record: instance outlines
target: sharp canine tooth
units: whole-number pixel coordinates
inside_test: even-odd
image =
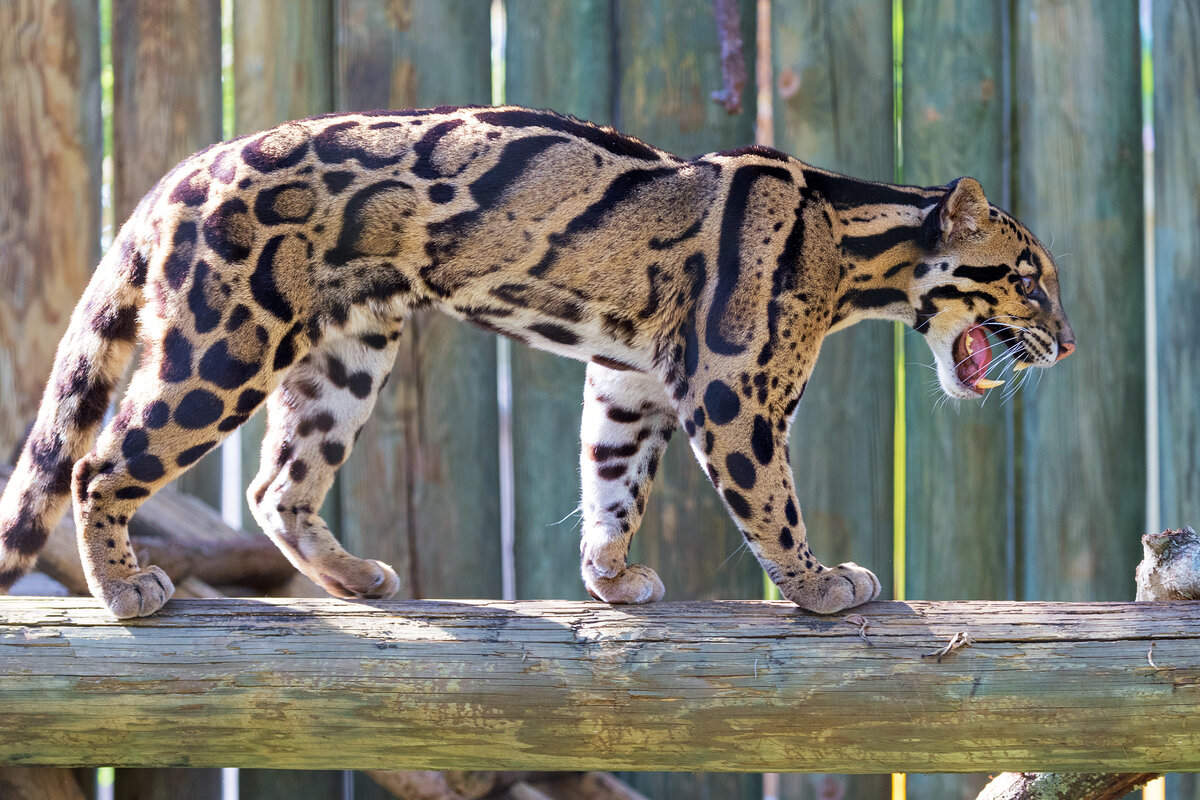
[[[974,384],[978,388],[986,390],[1003,385],[1006,381],[1002,380],[981,379]]]
[[[1019,372],[1024,370],[1030,367],[1032,365],[1025,362],[1017,362],[1013,367],[1013,372]]]

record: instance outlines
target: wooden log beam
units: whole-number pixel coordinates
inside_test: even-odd
[[[855,617],[815,618],[781,602],[673,603],[617,608],[592,603],[452,601],[350,603],[334,600],[174,600],[159,617],[118,623],[87,598],[0,598],[0,765],[234,766],[283,768],[816,771],[1155,771],[1200,770],[1200,604],[1194,601],[1144,604],[877,603],[860,610],[866,635]],[[961,631],[970,645],[931,657]]]

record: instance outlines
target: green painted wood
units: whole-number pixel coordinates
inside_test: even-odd
[[[579,573],[579,524],[574,512],[580,500],[579,438],[585,365],[513,343],[511,349],[516,588],[518,598],[587,599]],[[611,123],[614,109],[612,5],[608,0],[507,0],[505,100],[510,103],[551,109],[600,123]]]
[[[1200,306],[1200,177],[1200,2],[1195,0],[1160,0],[1152,6],[1154,31],[1155,221],[1158,383],[1162,489],[1160,511],[1163,525],[1172,528],[1187,524],[1200,528],[1200,319],[1195,312]]]
[[[99,18],[95,3],[81,0],[51,6],[38,0],[0,3],[0,177],[0,336],[0,459],[5,461],[32,421],[50,372],[55,349],[65,329],[72,309],[99,258],[101,160]]]
[[[905,333],[907,433],[907,596],[912,599],[1005,599],[1007,577],[1006,546],[1010,537],[1008,503],[1014,488],[1008,484],[1009,457],[1006,451],[1012,406],[1003,402],[1003,389],[992,390],[983,401],[951,401],[939,389],[930,350],[918,332]],[[1001,33],[1008,8],[1003,2],[982,6],[973,0],[910,0],[905,5],[905,30],[903,143],[905,182],[926,185],[944,184],[964,174],[979,179],[992,203],[1008,207],[1005,161],[1007,113],[1003,106],[1006,58]]]
[[[1014,18],[1018,158],[1014,204],[1016,213],[1059,253],[1062,296],[1079,344],[1076,354],[1040,377],[1040,386],[1026,394],[1020,456],[1025,596],[1042,600],[1127,599],[1133,596],[1132,570],[1140,558],[1145,509],[1143,218],[1138,21],[1136,4],[1086,0],[1063,2],[1019,0]]]
[[[1159,511],[1162,526],[1174,528],[1187,524],[1200,528],[1200,359],[1200,325],[1194,309],[1200,308],[1200,234],[1195,223],[1200,213],[1200,50],[1200,3],[1195,0],[1157,0],[1152,5],[1154,81],[1154,237],[1156,258],[1157,356],[1161,494]],[[1173,800],[1200,800],[1200,780],[1196,774],[1167,776],[1167,797]]]
[[[501,589],[499,468],[495,338],[441,315],[418,312],[405,328],[397,361],[388,384],[351,457],[340,471],[341,537],[351,553],[390,562],[402,579],[400,597],[500,597]],[[384,4],[369,0],[335,0],[334,104],[340,110],[488,103],[491,93],[489,0],[416,0]],[[353,779],[356,800],[381,800],[389,795],[361,773]]]
[[[874,570],[882,582],[884,599],[893,593],[892,528],[893,412],[893,333],[891,325],[869,322],[838,333],[826,342],[792,424],[791,453],[802,514],[817,555],[827,564],[853,560]],[[807,162],[863,178],[892,181],[894,174],[891,0],[856,0],[836,3],[808,0],[772,3],[773,100],[776,147]],[[890,775],[784,774],[781,778],[781,797],[787,800],[833,797],[872,799],[890,797]]]
[[[919,333],[905,331],[906,388],[906,599],[1008,599],[1010,543],[1016,538],[1009,509],[1016,498],[1012,475],[1014,453],[1009,450],[1015,404],[1002,402],[1002,389],[993,390],[983,402],[947,400],[938,385],[931,352]],[[993,203],[1009,206],[1005,165],[1008,115],[1004,107],[1007,58],[1002,34],[1010,4],[1001,1],[982,5],[975,0],[909,0],[904,5],[904,41],[902,137],[905,182],[926,185],[944,184],[964,174],[979,179]],[[907,793],[925,800],[952,800],[976,796],[988,782],[988,775],[913,774],[907,777]]]
[[[115,225],[121,225],[145,192],[181,159],[222,137],[221,52],[220,0],[200,0],[188,3],[165,3],[154,0],[113,0],[111,37],[114,84],[113,107],[113,202]],[[149,798],[207,798],[219,793],[220,773],[216,770],[117,770],[113,792],[118,800]],[[220,501],[220,456],[215,451],[195,465],[174,486],[217,507]]]
[[[688,0],[619,0],[615,4],[617,95],[615,122],[621,130],[685,157],[748,144],[754,141],[754,101],[752,85],[743,93],[743,114],[731,116],[710,99],[711,92],[721,88],[720,49],[711,3]],[[667,600],[761,597],[763,572],[747,550],[681,433],[667,450],[631,553],[631,559],[652,566],[664,580]],[[650,798],[687,797],[717,800],[761,797],[760,775],[716,775],[692,773],[638,773],[622,777]],[[745,55],[752,75],[754,59],[754,3],[744,0],[740,4]]]
[[[329,111],[333,106],[333,9],[331,0],[258,0],[233,4],[234,132],[238,135],[254,132],[291,119],[302,118]],[[238,784],[240,800],[285,800],[298,797],[340,797],[344,778],[341,771],[297,771],[244,769],[239,772]],[[242,460],[242,486],[248,485],[257,472],[266,416],[262,411],[240,428]],[[256,524],[243,498],[242,527],[255,530]],[[337,523],[336,508],[327,503],[323,511],[327,520]]]

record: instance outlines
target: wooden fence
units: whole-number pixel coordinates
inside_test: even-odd
[[[1048,241],[1060,258],[1065,303],[1078,337],[1079,353],[1007,401],[944,407],[934,394],[930,355],[919,337],[871,322],[831,338],[799,412],[792,447],[798,490],[816,551],[827,561],[848,558],[876,567],[888,593],[919,599],[1130,600],[1140,534],[1156,519],[1169,526],[1200,520],[1200,139],[1200,0],[1149,0],[1152,78],[1143,57],[1136,0],[771,0],[770,55],[774,145],[813,163],[868,178],[930,184],[969,174]],[[0,0],[0,452],[7,452],[31,418],[58,337],[98,255],[103,185],[119,222],[150,184],[178,159],[222,136],[221,0]],[[331,525],[354,552],[392,562],[409,597],[498,598],[505,587],[499,520],[511,501],[516,536],[511,558],[517,598],[581,599],[574,518],[582,366],[516,347],[500,352],[494,339],[438,316],[419,316],[408,330],[393,378],[328,504]],[[233,130],[240,133],[327,110],[491,102],[493,95],[491,0],[232,0]],[[756,138],[753,91],[742,115],[729,117],[708,98],[720,85],[719,50],[708,0],[504,0],[503,93],[507,101],[552,108],[610,124],[684,155],[746,144]],[[762,595],[762,577],[686,447],[674,446],[663,466],[633,555],[658,569],[672,599],[751,598]],[[647,773],[627,777],[649,797],[752,798],[763,794],[758,775]],[[242,771],[242,797],[339,796],[342,775]],[[174,797],[213,797],[214,771],[120,773],[117,798],[150,797],[169,782]],[[784,776],[783,798],[888,796],[889,776]],[[908,796],[937,800],[974,795],[984,776],[912,775]],[[102,41],[112,41],[111,184],[102,180]],[[187,489],[216,502],[220,462],[215,454],[185,479]],[[496,403],[497,369],[511,371],[511,417]],[[744,39],[753,64],[755,2],[741,0]],[[1173,777],[1170,797],[1200,798],[1194,779]],[[253,421],[244,441],[246,475],[258,463]],[[359,780],[355,800],[385,797],[373,783]],[[514,491],[503,498],[501,463],[511,459]],[[1152,118],[1143,120],[1143,100],[1152,94]]]

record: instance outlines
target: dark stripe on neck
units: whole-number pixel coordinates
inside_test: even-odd
[[[848,304],[862,310],[885,307],[897,303],[908,303],[908,297],[906,293],[898,289],[888,288],[877,288],[873,289],[850,289],[839,300],[839,306]]]
[[[931,190],[913,186],[901,186],[860,180],[840,175],[806,169],[803,173],[807,189],[824,197],[836,210],[845,210],[867,205],[890,204],[923,208],[934,204],[937,200],[928,196]]]
[[[862,261],[876,258],[894,247],[903,243],[914,241],[914,237],[918,230],[916,227],[899,226],[877,234],[862,236],[847,236],[842,238],[840,245],[842,252],[855,261]]]

